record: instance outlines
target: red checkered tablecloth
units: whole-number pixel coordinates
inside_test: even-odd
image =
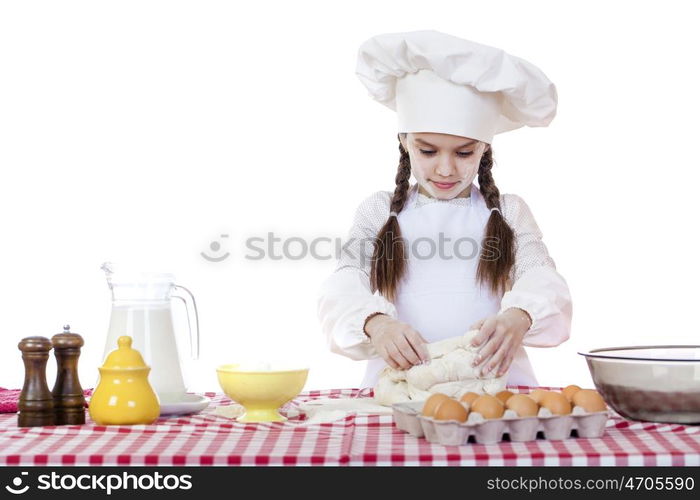
[[[240,423],[215,413],[216,406],[232,404],[231,400],[221,393],[203,393],[213,400],[207,409],[197,414],[178,417],[161,417],[154,424],[129,426],[99,426],[89,420],[83,426],[54,426],[18,428],[16,414],[0,414],[0,464],[9,465],[338,465],[638,465],[700,465],[700,426],[645,423],[629,421],[612,412],[603,437],[595,439],[573,438],[558,441],[539,439],[529,442],[503,442],[491,445],[469,444],[458,446],[435,445],[397,430],[390,415],[351,415],[335,422],[301,425],[304,415],[283,423]],[[337,397],[370,397],[372,392],[353,389],[304,392],[285,408],[316,398]],[[512,392],[530,392],[531,387],[508,387]]]

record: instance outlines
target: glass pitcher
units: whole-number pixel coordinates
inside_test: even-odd
[[[186,307],[191,356],[196,360],[199,356],[199,321],[195,299],[191,292],[183,286],[176,285],[174,275],[164,273],[136,273],[117,270],[112,263],[106,262],[101,267],[105,273],[112,296],[112,309],[103,359],[115,348],[119,337],[126,335],[132,338],[132,347],[140,352],[146,362],[151,368],[149,380],[161,403],[177,403],[185,396],[186,390],[174,331],[171,304],[173,298],[181,300]],[[191,321],[194,316],[194,329]]]

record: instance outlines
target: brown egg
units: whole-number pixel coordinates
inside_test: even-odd
[[[567,399],[571,402],[573,397],[575,393],[581,390],[581,388],[577,385],[569,385],[562,390],[562,392]]]
[[[434,416],[435,411],[438,405],[447,399],[451,399],[447,395],[439,393],[435,393],[428,398],[424,404],[422,411],[422,415],[430,417]]]
[[[452,398],[448,398],[440,402],[435,410],[433,418],[436,420],[455,420],[461,422],[466,422],[469,412],[463,404]]]
[[[505,403],[506,408],[513,410],[521,417],[529,417],[537,415],[539,408],[537,403],[529,396],[525,394],[514,394]]]
[[[472,392],[467,392],[460,397],[460,401],[466,404],[471,405],[475,399],[479,397],[479,394]]]
[[[562,393],[554,392],[550,392],[544,395],[540,401],[540,405],[550,410],[553,415],[565,415],[570,414],[572,409],[571,404],[568,400]]]
[[[582,389],[573,395],[573,405],[582,407],[587,412],[595,412],[604,411],[607,409],[605,401],[597,391],[588,389]]]
[[[508,399],[514,394],[510,391],[506,390],[503,390],[496,394],[495,397],[500,400],[504,405]]]
[[[539,404],[541,404],[542,397],[550,392],[542,389],[536,389],[530,393],[529,394],[529,395],[533,400]]]
[[[496,397],[488,394],[484,394],[475,399],[471,405],[471,411],[480,413],[484,418],[488,419],[501,418],[505,410],[503,403]]]

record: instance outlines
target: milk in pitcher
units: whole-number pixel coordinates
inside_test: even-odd
[[[108,334],[109,339],[117,339],[121,336],[127,335],[133,338],[132,347],[141,353],[145,361],[151,368],[149,380],[162,403],[168,400],[177,401],[185,391],[185,386],[180,368],[180,361],[173,326],[170,303],[163,304],[113,305]],[[107,347],[103,359],[112,350]],[[117,345],[113,342],[107,345]]]

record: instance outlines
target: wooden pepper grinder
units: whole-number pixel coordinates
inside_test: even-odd
[[[84,344],[83,338],[78,334],[70,332],[70,325],[66,325],[63,332],[55,335],[51,338],[57,365],[57,372],[55,384],[52,391],[56,425],[80,425],[85,424],[85,398],[79,381],[77,365],[80,354],[80,349]]]
[[[25,378],[18,404],[19,411],[18,422],[18,427],[29,427],[51,425],[55,425],[55,420],[52,395],[48,388],[46,376],[46,366],[52,345],[48,338],[37,336],[25,337],[17,346],[22,352],[22,357],[25,367]]]

